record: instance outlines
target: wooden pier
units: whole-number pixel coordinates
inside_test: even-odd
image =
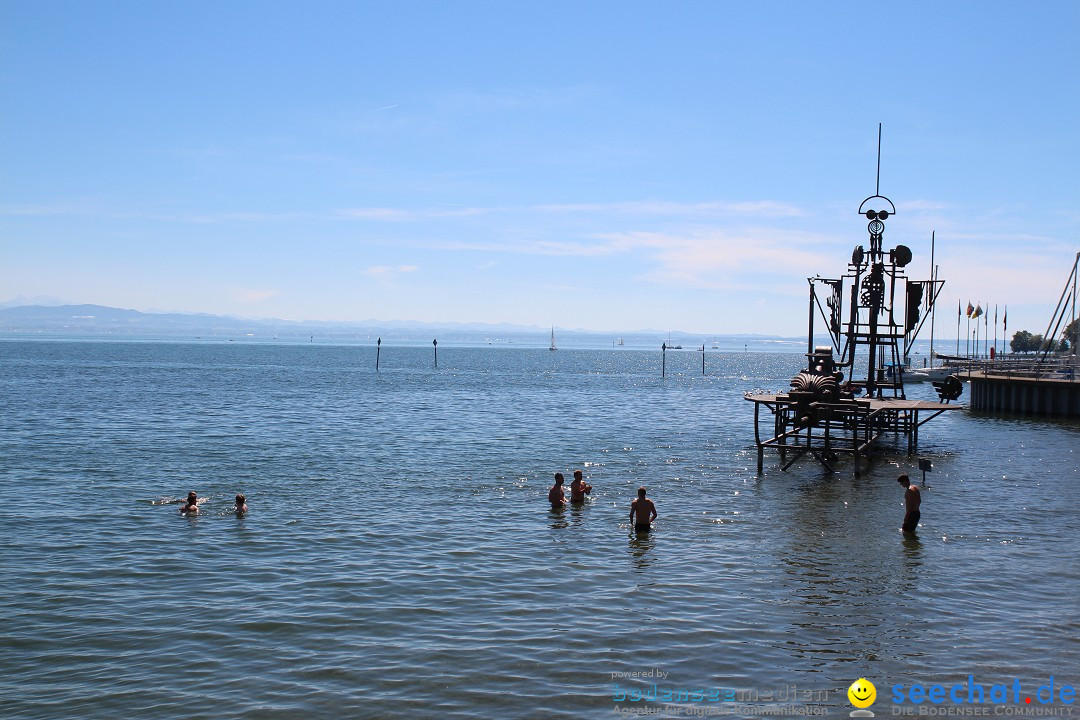
[[[945,411],[963,410],[965,406],[897,398],[873,398],[842,402],[813,402],[807,405],[787,394],[748,394],[744,398],[754,404],[755,443],[757,447],[757,472],[763,472],[764,455],[766,448],[779,451],[783,471],[808,453],[830,472],[834,471],[833,464],[842,455],[850,455],[854,462],[854,473],[860,474],[863,460],[868,463],[872,460],[876,441],[889,434],[906,439],[908,456],[917,452],[919,428]],[[760,431],[762,407],[773,415],[773,433],[771,439],[763,439]],[[802,421],[809,409],[813,419],[810,423]]]

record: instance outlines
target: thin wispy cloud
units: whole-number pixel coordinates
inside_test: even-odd
[[[456,206],[442,206],[433,208],[408,210],[396,208],[375,207],[365,208],[349,208],[338,211],[337,216],[350,219],[395,222],[422,221],[441,218],[465,217],[491,214],[491,209]]]
[[[415,272],[418,270],[418,266],[412,265],[401,265],[395,266],[379,265],[370,266],[363,271],[364,274],[377,279],[384,280],[388,280],[403,274]]]
[[[781,218],[802,217],[806,215],[803,209],[790,204],[767,200],[760,201],[687,203],[663,201],[628,201],[609,203],[581,203],[483,207],[454,205],[408,209],[384,207],[349,208],[337,212],[342,217],[365,220],[401,221],[508,214],[581,215],[626,215],[671,217],[689,219],[705,216],[720,217],[743,217]]]
[[[664,284],[682,284],[711,289],[727,289],[758,284],[761,278],[781,275],[812,276],[821,268],[835,267],[835,260],[825,240],[806,233],[771,230],[767,233],[755,232],[734,232],[722,230],[703,230],[692,233],[635,232],[615,234],[609,237],[613,250],[626,253],[637,252],[646,255],[654,266],[653,270],[644,273],[641,278]]]
[[[620,251],[611,241],[599,240],[595,242],[579,241],[561,241],[530,238],[518,238],[511,235],[497,241],[449,241],[428,245],[434,249],[457,251],[471,251],[529,255],[578,257],[594,257],[614,254]]]
[[[660,201],[630,201],[614,203],[591,203],[544,205],[535,206],[530,209],[547,213],[616,213],[627,214],[692,217],[704,215],[725,216],[797,217],[805,214],[802,209],[792,205],[773,201],[684,203]]]
[[[398,221],[408,220],[414,218],[414,215],[402,210],[390,208],[354,208],[339,211],[339,215],[344,217],[367,220]]]

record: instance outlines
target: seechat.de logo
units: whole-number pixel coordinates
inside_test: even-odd
[[[874,717],[874,713],[866,709],[876,701],[876,688],[870,681],[864,678],[860,678],[849,686],[848,691],[848,696],[850,703],[858,709],[850,713],[850,717]]]

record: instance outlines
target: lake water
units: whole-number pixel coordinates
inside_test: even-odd
[[[440,347],[436,370],[431,347],[382,347],[378,373],[373,346],[172,342],[29,341],[0,340],[0,447],[4,562],[0,566],[0,716],[7,718],[600,718],[658,703],[618,696],[667,689],[739,690],[752,707],[689,699],[667,705],[687,715],[717,711],[751,717],[792,686],[817,693],[823,713],[848,715],[847,687],[860,676],[877,684],[877,716],[889,715],[890,686],[1021,681],[1025,694],[1046,683],[1080,685],[1080,423],[947,413],[921,429],[920,456],[932,459],[917,537],[901,535],[903,493],[895,478],[904,469],[921,483],[916,464],[897,443],[857,478],[847,462],[831,477],[809,458],[782,473],[774,454],[757,475],[749,389],[781,389],[805,363],[801,353],[708,353],[703,377],[700,352],[668,353],[666,378],[660,378],[660,353],[621,349],[566,350]],[[553,472],[583,469],[594,490],[586,506],[553,512],[545,500]],[[628,502],[644,483],[660,511],[653,533],[637,538],[628,525]],[[194,488],[204,500],[199,517],[183,518],[173,502]],[[230,510],[234,493],[245,492],[251,512],[239,519]],[[909,396],[932,399],[929,385],[909,387]]]

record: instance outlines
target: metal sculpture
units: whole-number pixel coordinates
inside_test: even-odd
[[[852,454],[858,474],[860,457],[870,457],[874,443],[886,433],[906,436],[909,454],[917,450],[918,428],[944,411],[960,407],[905,399],[903,373],[912,346],[944,284],[943,280],[909,281],[904,270],[914,257],[911,249],[901,244],[887,251],[884,246],[885,221],[897,214],[894,203],[880,193],[880,129],[879,125],[878,184],[875,193],[859,204],[858,212],[868,220],[869,246],[859,245],[853,251],[846,274],[836,279],[808,278],[810,289],[807,359],[808,366],[791,380],[791,392],[774,394],[747,394],[747,399],[755,403],[755,436],[758,449],[758,471],[762,471],[764,449],[779,450],[784,470],[805,454],[810,454],[829,470],[840,453]],[[759,421],[764,406],[774,417],[774,436],[763,441]],[[815,319],[818,315],[826,324],[831,345],[815,346]],[[941,395],[943,403],[959,396],[952,382]],[[920,420],[920,411],[930,411],[930,416]],[[845,293],[848,299],[846,315],[844,305]]]

